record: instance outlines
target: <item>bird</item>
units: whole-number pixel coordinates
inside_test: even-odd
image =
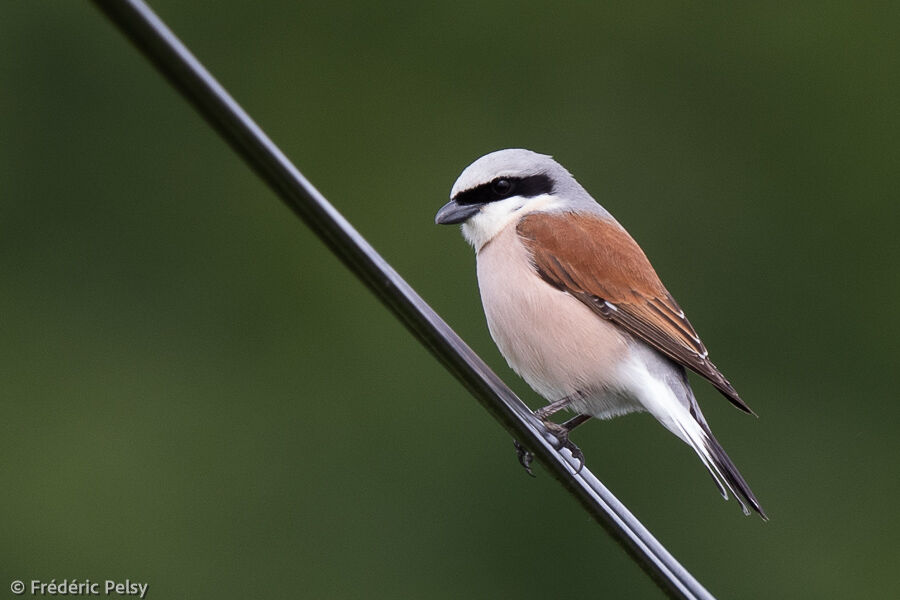
[[[503,149],[483,155],[463,170],[451,188],[450,201],[437,211],[434,223],[444,225],[461,224],[462,236],[475,249],[478,285],[489,332],[508,365],[548,402],[533,414],[582,462],[583,454],[568,440],[570,431],[591,418],[604,419],[645,411],[696,452],[726,501],[730,490],[747,516],[752,510],[769,520],[753,492],[713,434],[700,409],[687,376],[687,368],[702,376],[736,407],[747,414],[755,414],[709,358],[706,347],[672,295],[667,291],[642,249],[616,219],[587,192],[565,168],[550,156],[523,149]],[[566,409],[577,416],[560,425],[550,417]]]

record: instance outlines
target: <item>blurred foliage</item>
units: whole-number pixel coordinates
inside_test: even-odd
[[[893,502],[900,495],[897,384],[898,211],[900,130],[900,37],[897,5],[826,2],[730,4],[478,2],[468,3],[157,0],[155,9],[307,175],[409,281],[532,406],[540,402],[503,364],[484,327],[470,250],[454,230],[431,225],[459,170],[488,150],[519,146],[555,155],[637,238],[710,347],[714,359],[761,418],[745,418],[699,381],[697,391],[715,431],[773,518],[769,524],[742,517],[735,501],[723,503],[693,453],[645,415],[586,425],[575,437],[593,470],[712,592],[724,598],[897,597],[900,529]],[[121,578],[150,582],[149,597],[449,598],[560,597],[658,598],[656,587],[544,471],[533,481],[520,470],[507,435],[278,201],[95,9],[87,2],[10,0],[0,7],[0,381],[0,574],[4,579]]]

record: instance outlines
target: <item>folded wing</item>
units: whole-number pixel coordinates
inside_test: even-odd
[[[522,218],[516,229],[529,251],[538,274],[549,284],[572,295],[602,317],[609,320],[677,362],[706,378],[734,405],[745,412],[753,414],[752,410],[741,400],[734,388],[708,358],[708,352],[684,313],[663,285],[642,250],[626,231],[614,221],[590,214],[574,213],[532,213]]]

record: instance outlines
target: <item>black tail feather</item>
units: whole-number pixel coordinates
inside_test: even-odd
[[[705,422],[699,421],[706,434],[706,446],[710,453],[720,474],[724,478],[727,485],[745,508],[750,507],[761,516],[763,520],[768,521],[768,517],[750,488],[734,464],[714,436]]]

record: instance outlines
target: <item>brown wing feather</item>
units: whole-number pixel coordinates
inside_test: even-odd
[[[547,283],[567,292],[585,304],[601,316],[615,323],[683,366],[691,369],[707,379],[738,408],[751,414],[752,410],[741,400],[734,388],[707,357],[707,350],[681,309],[663,285],[643,252],[626,231],[614,222],[593,216],[574,213],[536,213],[523,217],[517,227],[517,232],[532,255],[533,263],[539,274]]]

